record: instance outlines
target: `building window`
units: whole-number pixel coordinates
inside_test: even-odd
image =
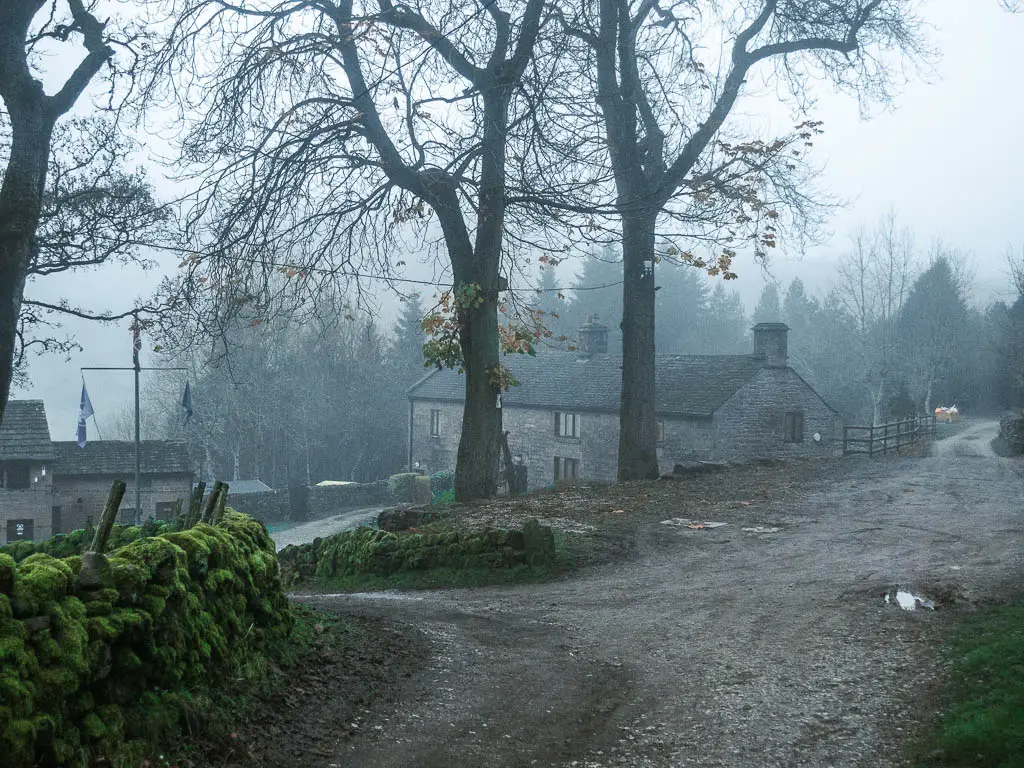
[[[663,420],[659,419],[656,422],[656,441],[658,445],[664,444],[665,440],[665,424]]]
[[[800,411],[791,411],[785,413],[784,426],[784,440],[788,443],[799,443],[804,441],[804,414]]]
[[[555,435],[559,437],[570,438],[579,438],[579,417],[577,413],[555,412],[554,417],[554,425]]]
[[[433,409],[430,413],[430,436],[435,437],[440,437],[441,431],[440,427],[441,425],[441,411],[438,409]]]
[[[11,490],[27,489],[31,487],[31,479],[30,466],[29,462],[23,461],[10,461],[4,463],[2,469],[2,483],[4,488]]]
[[[558,481],[576,479],[578,475],[578,459],[572,458],[554,457],[554,481]]]

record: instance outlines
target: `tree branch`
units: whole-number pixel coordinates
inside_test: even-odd
[[[69,77],[60,91],[47,99],[51,114],[54,118],[68,112],[92,79],[113,55],[113,50],[104,42],[103,32],[105,24],[98,21],[84,6],[82,0],[67,0],[76,25],[83,36],[84,44],[88,52],[86,57]]]

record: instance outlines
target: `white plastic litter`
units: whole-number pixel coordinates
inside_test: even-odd
[[[900,589],[895,592],[895,601],[901,609],[908,611],[913,611],[919,608],[935,610],[935,603],[930,599],[915,595],[908,591]],[[889,594],[886,594],[884,599],[887,604],[891,602]]]

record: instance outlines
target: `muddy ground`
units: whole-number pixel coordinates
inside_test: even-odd
[[[478,766],[895,766],[903,763],[906,744],[934,712],[934,685],[943,671],[938,649],[944,629],[956,612],[1015,591],[1023,568],[1021,506],[1024,464],[990,454],[995,424],[974,424],[924,458],[862,458],[727,471],[686,481],[574,490],[463,511],[479,524],[538,514],[555,522],[582,546],[581,568],[568,579],[541,585],[420,593],[300,597],[316,606],[377,621],[425,642],[420,670],[405,681],[391,678],[392,698],[362,713],[355,729],[349,712],[320,693],[319,737],[304,729],[280,737],[294,739],[291,765],[383,767]],[[935,599],[939,610],[905,612],[881,599],[896,584]],[[729,524],[716,529],[662,524],[673,517]]]

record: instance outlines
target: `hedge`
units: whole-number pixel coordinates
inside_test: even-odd
[[[529,520],[521,531],[496,529],[437,533],[393,532],[364,528],[344,532],[304,545],[287,547],[279,554],[284,584],[290,586],[314,576],[319,579],[369,574],[386,576],[402,571],[425,570],[442,567],[458,569],[503,568],[521,564],[537,566],[552,563],[556,555],[553,534],[549,527],[539,525],[536,520]]]
[[[59,559],[39,551],[17,562],[8,554],[0,554],[0,751],[7,766],[112,764],[137,766],[156,741],[178,730],[190,688],[215,678],[269,644],[285,640],[294,622],[282,588],[273,544],[264,526],[230,509],[217,526],[200,524],[190,529],[136,540],[109,554],[99,589],[85,589],[75,581],[82,564],[79,555]]]

